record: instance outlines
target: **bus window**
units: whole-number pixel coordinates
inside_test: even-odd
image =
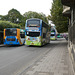
[[[17,34],[17,30],[15,29],[6,29],[5,32],[5,36],[16,36]]]
[[[23,32],[21,32],[20,35],[21,38],[25,38],[25,33]]]
[[[27,36],[36,37],[40,36],[40,32],[26,32],[26,34]]]
[[[56,36],[53,34],[51,34],[51,36]]]
[[[27,27],[39,27],[40,25],[40,21],[38,20],[29,20],[27,23]]]

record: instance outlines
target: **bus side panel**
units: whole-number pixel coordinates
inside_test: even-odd
[[[25,30],[21,29],[20,30],[20,39],[23,46],[25,43]]]
[[[4,45],[5,43],[5,38],[6,40],[5,32],[5,28],[4,31]]]
[[[5,38],[5,28],[4,30],[4,40]]]
[[[21,40],[22,45],[25,44],[25,38],[21,38],[20,40]]]
[[[42,27],[42,43],[44,46],[47,42],[46,37],[47,32],[46,34],[47,29],[44,27]]]
[[[47,43],[50,43],[50,32],[48,30],[46,38],[47,39]]]
[[[41,38],[40,36],[41,47],[43,45],[43,41],[42,30],[42,19],[40,22],[40,34]]]
[[[17,29],[17,37],[16,37],[20,44],[21,46],[22,44],[20,36],[20,29]]]
[[[44,22],[42,25],[43,25],[42,28],[42,41],[43,45],[48,44],[46,43],[50,43],[50,30],[49,26],[46,26]]]

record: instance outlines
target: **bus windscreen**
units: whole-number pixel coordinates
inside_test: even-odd
[[[5,36],[16,36],[17,34],[17,30],[15,29],[6,29],[5,32]]]
[[[55,36],[55,34],[51,34],[51,36]]]
[[[26,35],[32,37],[36,37],[40,36],[40,32],[26,32]]]
[[[27,23],[27,27],[40,27],[40,21],[38,20],[29,20]]]

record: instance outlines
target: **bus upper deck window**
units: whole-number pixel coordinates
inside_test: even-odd
[[[38,20],[29,20],[27,23],[27,27],[40,27],[40,21]]]

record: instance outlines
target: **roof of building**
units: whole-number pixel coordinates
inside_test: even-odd
[[[61,0],[62,4],[67,6],[71,6],[70,7],[75,4],[75,0]]]

